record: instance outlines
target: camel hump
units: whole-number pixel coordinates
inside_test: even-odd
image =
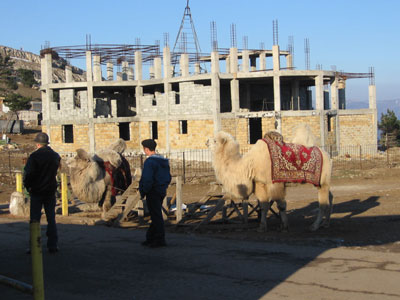
[[[269,131],[264,135],[264,139],[267,138],[272,139],[270,140],[276,141],[282,143],[283,141],[283,137],[279,132],[273,131]]]
[[[300,124],[294,128],[293,134],[294,138],[293,137],[292,143],[304,145],[304,146],[309,147],[316,146],[316,138],[312,132],[310,126],[306,124]]]
[[[93,160],[102,165],[106,162],[109,162],[113,167],[117,168],[121,165],[122,161],[121,157],[119,153],[113,150],[107,149],[103,149],[93,156]]]

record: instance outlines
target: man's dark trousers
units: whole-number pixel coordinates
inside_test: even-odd
[[[31,194],[30,197],[31,201],[30,202],[30,222],[40,222],[42,206],[44,207],[45,212],[48,224],[46,233],[47,237],[47,245],[48,249],[53,249],[57,248],[58,244],[58,239],[57,228],[55,218],[55,212],[56,200],[55,193],[47,195],[35,195]]]
[[[151,218],[152,222],[148,229],[146,233],[146,241],[153,243],[165,243],[165,235],[164,222],[162,212],[162,204],[165,194],[160,194],[152,191],[146,195],[146,199],[147,205]]]

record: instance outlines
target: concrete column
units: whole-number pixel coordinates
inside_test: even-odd
[[[369,85],[369,108],[374,111],[373,112],[374,116],[373,117],[374,126],[373,124],[373,141],[377,142],[378,140],[378,131],[377,133],[378,121],[377,111],[376,100],[376,86],[374,85]]]
[[[293,56],[290,54],[286,56],[286,65],[287,69],[292,69],[293,67]]]
[[[338,78],[336,75],[334,79],[331,83],[331,87],[330,91],[331,95],[331,106],[332,110],[337,110],[338,108],[338,88]]]
[[[273,57],[273,70],[275,71],[280,70],[280,52],[279,45],[273,45],[272,49]]]
[[[231,69],[230,62],[231,60],[229,56],[228,56],[225,61],[225,67],[226,65],[225,69],[226,73],[229,73],[227,74],[231,73]]]
[[[50,137],[50,119],[51,113],[50,104],[53,100],[53,90],[49,89],[47,86],[52,83],[52,57],[51,53],[47,53],[41,60],[42,88],[45,87],[45,91],[41,92],[43,104],[43,119],[44,123],[47,127],[47,132]]]
[[[325,116],[322,110],[321,110],[318,112],[320,116],[320,135],[321,139],[320,140],[320,144],[321,146],[325,146],[326,145],[325,134],[325,129],[327,126],[327,124],[325,120]]]
[[[90,51],[86,51],[86,74],[87,82],[91,82],[93,81],[92,64],[92,52]]]
[[[200,63],[196,62],[194,66],[195,66],[195,70],[194,73],[196,74],[200,74]]]
[[[320,73],[317,77],[316,75],[315,81],[316,105],[316,110],[323,110],[324,108],[324,98],[323,79],[323,75],[321,71]]]
[[[52,82],[53,69],[52,68],[52,55],[51,53],[47,53],[42,61],[42,64],[41,69],[44,69],[44,79],[42,74],[42,83],[47,84],[51,84]]]
[[[256,57],[252,56],[250,59],[250,69],[251,71],[255,71],[257,70],[256,61]]]
[[[219,65],[219,53],[217,51],[213,51],[212,53],[211,51],[211,73],[219,73],[220,70]]]
[[[94,81],[102,81],[102,75],[101,71],[100,56],[98,55],[94,55],[93,58],[93,65]]]
[[[72,82],[73,82],[72,70],[71,66],[67,65],[66,67],[65,65],[65,71],[66,81],[67,83]]]
[[[154,75],[155,77],[154,72],[154,65],[151,65],[149,68],[149,75],[150,79],[154,79]]]
[[[112,117],[116,117],[118,116],[117,111],[117,99],[111,99],[111,115]]]
[[[122,61],[122,79],[123,81],[127,81],[128,79],[128,73],[129,65],[128,61]]]
[[[169,118],[170,112],[170,106],[169,97],[171,93],[171,86],[170,81],[169,81],[172,76],[171,60],[170,49],[167,45],[163,50],[163,56],[164,78],[164,86],[165,108],[165,121],[166,147],[166,151],[170,153],[171,148],[170,133],[169,135],[170,129],[169,122],[170,122]]]
[[[165,78],[169,78],[172,77],[171,68],[171,60],[170,49],[167,45],[163,50],[163,56],[164,72],[164,76]]]
[[[261,55],[259,57],[260,63],[260,70],[265,70],[266,68],[266,56],[265,52],[263,52],[259,54]]]
[[[44,57],[42,58],[41,59],[41,85],[43,86],[48,83],[47,69],[46,62],[46,58]]]
[[[154,73],[155,79],[161,79],[162,77],[162,66],[161,57],[158,57],[154,58]]]
[[[109,81],[113,81],[114,79],[114,75],[113,64],[110,60],[109,62],[108,60],[106,68],[107,70],[107,80]]]
[[[249,72],[249,51],[247,50],[243,50],[242,53],[242,71],[245,72]]]
[[[181,54],[180,63],[180,67],[181,75],[182,77],[186,77],[189,76],[189,59],[188,54],[184,53],[185,54]]]
[[[292,80],[292,96],[293,110],[300,110],[300,105],[299,88],[299,82],[298,80],[294,80],[293,82]]]
[[[220,101],[220,81],[219,77],[218,72],[212,72],[211,78],[212,98],[211,100],[213,105],[213,116],[214,130],[214,134],[221,130]],[[212,57],[214,56],[218,56],[218,52],[212,52]],[[217,68],[215,66],[214,70]]]
[[[231,91],[231,100],[232,112],[238,112],[240,107],[239,98],[239,82],[237,79],[233,79],[230,83]]]
[[[134,79],[134,71],[133,67],[129,67],[129,64],[128,66],[128,81],[133,81]]]
[[[136,80],[141,80],[143,79],[142,68],[142,55],[141,51],[136,51],[135,54],[135,72]]]
[[[274,75],[273,77],[274,95],[274,111],[281,111],[281,105],[280,88],[280,79],[279,75]]]
[[[237,73],[238,71],[238,55],[237,48],[230,48],[230,56],[229,54],[230,60],[230,73]]]
[[[88,81],[87,86],[87,95],[88,115],[88,126],[89,146],[89,150],[91,153],[95,153],[96,148],[95,137],[95,131],[93,117],[94,119],[94,104],[93,87],[93,83]]]
[[[369,85],[369,108],[371,109],[375,109],[377,108],[376,101],[376,86],[374,85]]]

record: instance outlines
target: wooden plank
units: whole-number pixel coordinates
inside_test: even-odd
[[[195,230],[201,226],[201,225],[206,224],[216,215],[216,213],[220,211],[224,207],[225,203],[225,199],[223,198],[219,200],[218,201],[215,207],[208,213],[207,217],[200,222],[194,229]]]
[[[121,222],[127,221],[126,220],[128,215],[141,199],[140,198],[140,193],[137,191],[135,195],[131,195],[127,198],[124,210],[121,216],[118,221]]]
[[[162,205],[162,211],[163,219],[164,221],[168,220],[168,208],[167,201],[167,197],[168,196],[164,197]]]
[[[181,221],[182,219],[183,212],[182,211],[182,177],[180,176],[179,175],[176,179],[176,209],[175,213],[176,217],[176,221],[177,223]]]

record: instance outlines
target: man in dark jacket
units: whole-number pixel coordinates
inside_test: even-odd
[[[152,222],[146,233],[146,239],[141,245],[152,247],[161,247],[166,246],[165,237],[164,221],[162,214],[162,203],[167,191],[168,186],[171,181],[170,169],[168,160],[160,155],[156,154],[155,151],[157,145],[155,141],[151,139],[147,139],[142,141],[143,150],[148,158],[145,160],[139,185],[139,191],[142,199],[146,197],[147,206],[151,217]]]
[[[58,237],[55,216],[55,211],[56,199],[55,195],[57,187],[56,175],[60,165],[60,156],[48,146],[49,138],[47,133],[39,132],[34,140],[36,143],[37,150],[30,155],[27,161],[25,168],[23,182],[30,195],[30,222],[40,222],[42,206],[44,207],[48,225],[46,233],[47,237],[47,246],[50,253],[54,253],[58,251]]]

